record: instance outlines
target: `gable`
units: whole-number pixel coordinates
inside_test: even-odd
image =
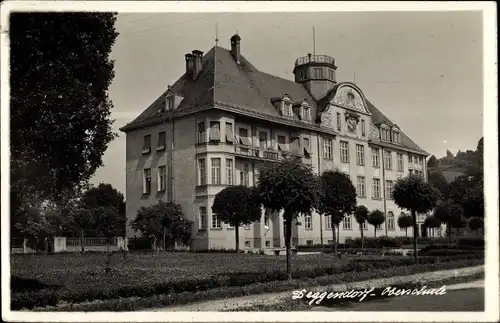
[[[353,86],[349,84],[340,85],[337,89],[331,103],[349,109],[357,111],[362,113],[369,114],[364,97],[359,89],[357,89]]]

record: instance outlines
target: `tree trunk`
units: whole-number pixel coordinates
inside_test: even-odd
[[[84,240],[85,236],[84,235],[84,231],[85,230],[81,229],[80,234],[81,251],[82,254],[86,253],[85,252]]]
[[[285,218],[284,216],[285,226],[285,235],[286,257],[287,271],[288,279],[291,280],[292,279],[291,260],[291,239],[292,217],[291,213],[289,216],[285,211]]]
[[[235,249],[236,253],[239,253],[239,224],[235,226]]]
[[[361,244],[361,248],[364,249],[364,239],[363,226],[364,225],[360,224],[360,228]]]
[[[451,249],[452,240],[451,237],[451,228],[450,223],[447,223],[448,240],[449,244],[449,248]]]
[[[337,225],[337,236],[336,234],[337,240],[337,250],[338,248],[339,243],[340,245],[339,240],[340,236],[339,229],[339,225]]]
[[[107,259],[106,268],[105,270],[108,275],[111,271],[111,265],[110,267],[111,259],[110,246],[111,242],[111,238],[108,238],[107,241]]]
[[[163,251],[167,250],[166,249],[166,227],[163,227]]]
[[[333,255],[336,256],[337,256],[337,245],[336,230],[336,226],[334,221],[334,217],[335,216],[331,215],[332,221],[332,228],[333,246]]]
[[[408,231],[407,233],[408,227],[405,227],[405,232],[406,238],[408,235]]]
[[[378,226],[374,226],[374,239],[376,239],[377,227]]]
[[[418,228],[417,227],[417,222],[416,213],[413,209],[411,212],[412,213],[413,227],[413,232],[414,236],[413,243],[413,248],[414,258],[415,264],[418,264],[417,245],[417,232]]]

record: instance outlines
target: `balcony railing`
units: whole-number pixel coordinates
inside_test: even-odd
[[[236,145],[236,155],[257,159],[267,160],[274,161],[278,161],[287,158],[301,158],[305,155],[297,152],[273,150],[268,148],[261,148],[242,145]]]
[[[297,66],[310,63],[311,62],[323,63],[330,64],[335,64],[335,59],[332,57],[325,55],[309,55],[297,59],[295,63],[295,66]]]

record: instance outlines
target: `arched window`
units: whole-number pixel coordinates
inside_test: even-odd
[[[387,215],[387,222],[388,230],[394,230],[395,228],[394,217],[394,213],[391,211],[389,211]]]

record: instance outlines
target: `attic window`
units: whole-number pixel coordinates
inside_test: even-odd
[[[388,127],[386,125],[382,124],[380,128],[381,138],[381,140],[386,141],[390,141],[390,133]]]
[[[311,116],[310,107],[306,105],[303,105],[302,108],[302,120],[306,121],[310,121],[311,120]]]
[[[398,128],[393,128],[392,133],[392,142],[396,143],[400,143],[400,132]]]
[[[175,109],[175,96],[173,95],[169,95],[171,96],[167,96],[166,101],[166,108],[167,110],[171,110]]]
[[[284,99],[282,103],[282,114],[285,116],[291,117],[293,115],[292,112],[292,104],[288,99]]]

